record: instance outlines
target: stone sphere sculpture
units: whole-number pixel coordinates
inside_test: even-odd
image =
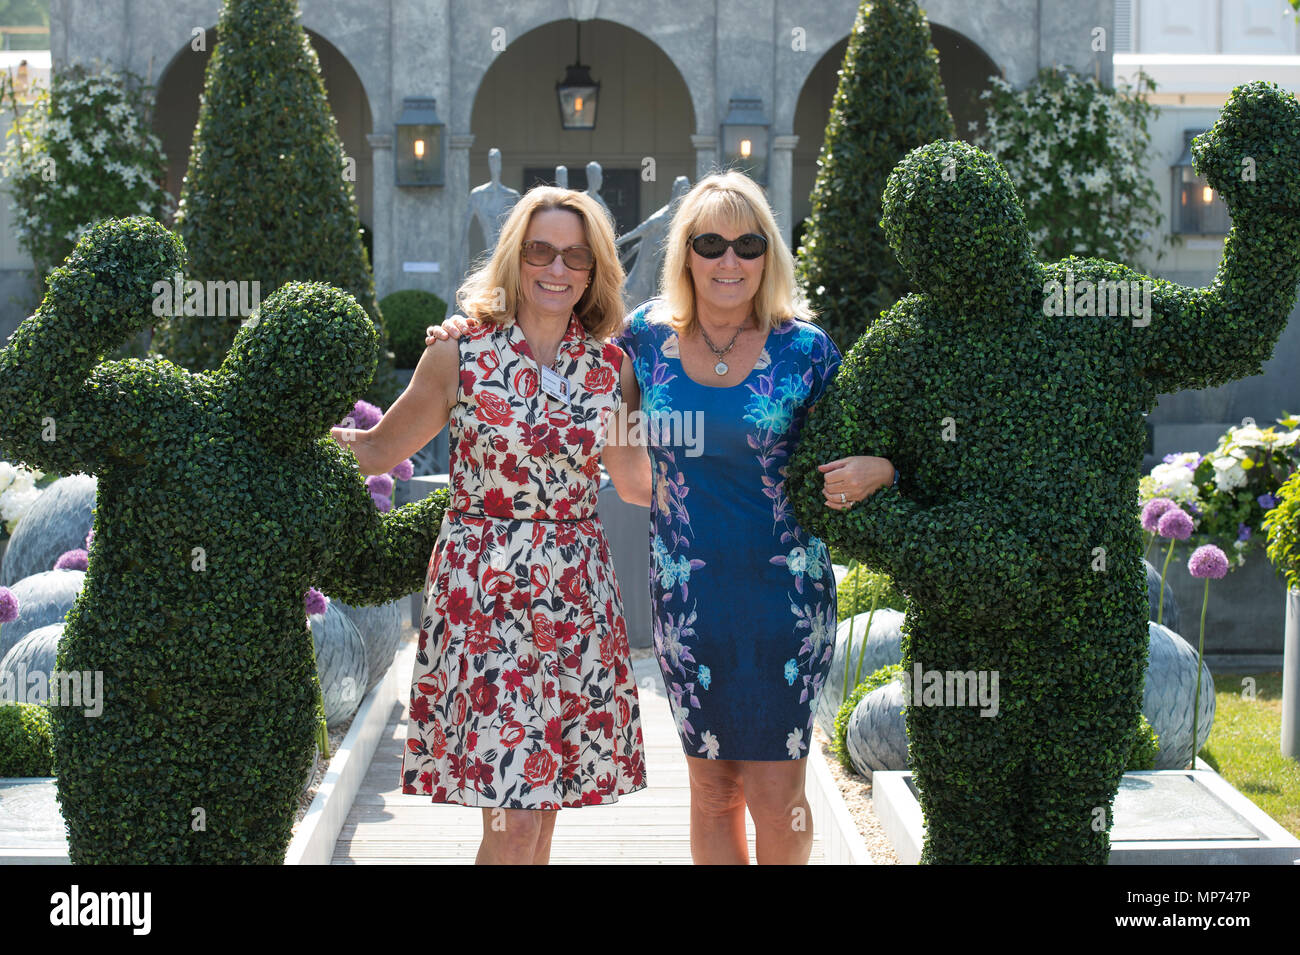
[[[1170,628],[1149,621],[1150,640],[1144,686],[1142,710],[1158,736],[1159,746],[1154,769],[1183,769],[1191,762],[1192,748],[1193,706],[1196,696],[1196,649]],[[1207,665],[1201,660],[1200,714],[1197,721],[1198,753],[1208,740],[1215,713],[1214,680]]]
[[[97,482],[93,475],[73,474],[54,481],[37,498],[19,521],[5,549],[0,574],[0,585],[9,586],[24,578],[53,568],[57,559],[67,551],[84,547],[87,534],[92,527],[93,511]]]
[[[393,662],[399,645],[403,629],[405,600],[394,601],[374,606],[353,606],[340,600],[330,600],[330,606],[336,606],[357,629],[365,646],[368,677],[364,687],[364,693],[368,693],[384,676]]]
[[[323,614],[310,614],[309,618],[327,728],[332,729],[349,719],[357,710],[365,694],[369,675],[366,646],[358,629],[333,600]]]
[[[44,702],[50,698],[49,678],[55,667],[58,644],[65,627],[63,622],[40,627],[29,632],[5,654],[0,657],[0,682],[8,682],[17,689],[23,702]]]
[[[908,740],[904,715],[905,697],[902,684],[897,680],[892,681],[864,695],[855,707],[846,727],[845,746],[855,770],[869,781],[876,770],[905,770],[908,766]]]
[[[319,689],[302,597],[310,585],[359,605],[390,601],[422,588],[445,504],[445,492],[381,514],[370,500],[354,455],[328,436],[364,393],[379,360],[375,324],[347,292],[320,282],[289,282],[267,297],[241,328],[219,369],[195,374],[161,359],[100,360],[154,322],[155,285],[165,286],[185,266],[182,241],[155,220],[103,219],[81,236],[65,264],[51,271],[42,303],[0,349],[0,447],[6,458],[57,473],[93,473],[98,479],[94,538],[83,590],[70,612],[58,653],[58,669],[103,672],[103,712],[91,719],[76,707],[52,707],[58,797],[73,864],[279,864],[284,859],[304,778],[313,760]]]
[[[846,654],[848,654],[848,675],[849,693],[856,684],[855,677],[859,672],[863,680],[882,667],[902,662],[901,637],[904,613],[888,608],[877,608],[868,633],[866,626],[870,613],[866,611],[837,625],[836,640],[831,666],[818,699],[817,722],[828,737],[834,735],[834,720],[846,696],[845,680]],[[849,652],[849,634],[851,623],[853,627],[852,648]]]
[[[63,622],[84,586],[86,573],[78,570],[60,569],[46,571],[23,578],[11,586],[10,590],[18,603],[18,614],[16,618],[0,627],[0,659],[31,631],[51,624]]]
[[[1234,219],[1217,276],[1207,288],[1186,288],[1098,258],[1036,259],[1012,179],[995,159],[964,142],[933,142],[909,152],[892,172],[884,191],[882,227],[916,288],[870,326],[845,358],[837,377],[810,417],[788,467],[787,487],[800,525],[875,570],[887,572],[907,599],[903,666],[998,676],[1001,706],[994,718],[969,705],[912,705],[906,710],[912,765],[928,830],[920,859],[927,863],[1107,863],[1113,803],[1139,722],[1149,632],[1138,508],[1139,464],[1145,442],[1142,419],[1160,394],[1221,384],[1259,372],[1290,315],[1300,274],[1300,108],[1277,84],[1257,82],[1235,88],[1213,127],[1193,141],[1194,165],[1222,197]],[[903,480],[841,512],[825,507],[818,464],[856,454],[885,455],[899,467]]]

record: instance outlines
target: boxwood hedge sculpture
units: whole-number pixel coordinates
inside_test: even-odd
[[[1138,723],[1148,633],[1137,492],[1143,444],[1142,417],[1160,393],[1216,385],[1260,371],[1288,318],[1300,273],[1300,106],[1273,84],[1253,83],[1234,90],[1213,128],[1193,142],[1194,162],[1230,208],[1234,223],[1216,279],[1204,289],[1182,287],[1104,260],[1071,258],[1045,265],[1032,254],[1022,208],[1007,174],[991,157],[964,143],[938,141],[911,151],[894,170],[885,191],[883,224],[899,259],[923,291],[902,299],[860,338],[808,423],[789,469],[788,488],[802,526],[892,577],[909,598],[903,663],[930,671],[995,671],[1000,675],[998,716],[981,717],[976,706],[914,704],[907,712],[913,762],[928,830],[922,862],[1106,863],[1112,803]],[[898,464],[904,479],[843,513],[824,508],[817,463],[856,453],[885,454]],[[1137,313],[1122,303],[1111,281],[1139,294]],[[1150,289],[1150,310],[1141,315],[1141,290]]]
[[[61,671],[103,671],[103,714],[93,719],[73,705],[53,709],[57,786],[73,863],[279,863],[287,847],[303,778],[312,762],[318,691],[302,595],[312,583],[357,604],[385,602],[421,588],[446,498],[432,497],[380,515],[365,488],[353,455],[328,438],[328,428],[351,409],[375,370],[376,327],[348,293],[320,283],[288,283],[264,301],[256,317],[241,328],[224,362],[213,372],[192,374],[165,360],[100,361],[101,356],[151,322],[152,284],[182,268],[182,241],[151,219],[104,220],[83,236],[65,264],[51,272],[47,297],[0,351],[0,444],[9,457],[56,472],[91,471],[99,478],[94,540],[84,589],[70,613],[56,663]]]

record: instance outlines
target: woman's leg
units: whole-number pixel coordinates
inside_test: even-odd
[[[687,756],[691,793],[690,837],[693,860],[697,864],[749,864],[748,847],[745,829],[745,793],[741,783],[740,768],[743,764],[728,760],[716,760]]]
[[[547,810],[536,813],[541,817],[541,826],[533,858],[533,865],[544,865],[549,864],[549,857],[553,832],[558,810],[552,811]]]
[[[483,813],[483,838],[476,859],[476,864],[512,864],[516,865],[545,864],[548,860],[555,813],[551,811],[484,808]]]
[[[762,864],[806,864],[810,856],[813,838],[813,821],[805,793],[806,757],[796,760],[772,761],[746,761],[738,763],[745,799],[755,825],[757,863]]]

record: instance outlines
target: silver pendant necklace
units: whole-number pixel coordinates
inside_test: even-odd
[[[723,350],[715,346],[700,323],[699,330],[704,340],[717,360],[713,370],[719,376],[725,376],[730,368],[722,358],[734,347],[740,333],[748,323],[748,316],[745,321],[740,324],[728,345]]]

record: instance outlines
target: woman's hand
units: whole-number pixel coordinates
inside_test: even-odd
[[[426,346],[434,344],[437,340],[458,339],[478,323],[464,315],[456,314],[446,318],[442,324],[437,326],[431,325],[426,328]]]
[[[871,456],[852,456],[817,466],[823,475],[824,483],[823,490],[826,506],[838,510],[847,510],[857,502],[866,498],[880,488],[892,484],[894,479],[894,466],[889,459]]]

